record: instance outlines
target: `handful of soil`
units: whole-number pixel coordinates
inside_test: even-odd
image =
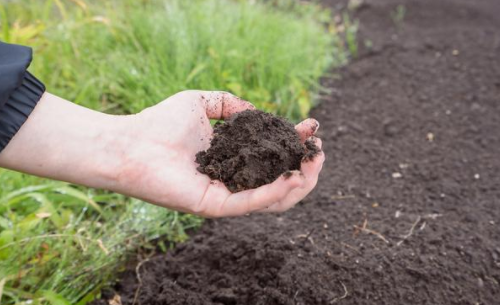
[[[222,181],[231,192],[237,192],[258,187],[273,182],[282,174],[292,170],[299,170],[303,157],[312,157],[319,149],[312,143],[302,144],[293,124],[282,118],[257,110],[246,110],[232,116],[223,123],[218,122],[214,127],[214,136],[211,141],[211,147],[206,151],[202,151],[196,154],[196,162],[200,165],[197,170],[213,179]]]

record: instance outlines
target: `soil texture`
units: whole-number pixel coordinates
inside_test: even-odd
[[[324,82],[331,92],[311,114],[322,126],[319,132],[327,159],[316,189],[297,207],[283,214],[262,214],[230,219],[210,220],[188,241],[166,254],[160,254],[123,274],[119,283],[101,301],[103,305],[117,293],[123,304],[137,304],[226,304],[276,305],[321,304],[398,305],[405,304],[494,305],[500,300],[500,0],[364,0],[356,13],[360,21],[360,42],[362,47],[359,56],[340,72],[341,78]],[[393,18],[398,4],[405,7],[405,18]],[[324,5],[341,8],[345,2],[327,0]]]
[[[299,170],[301,162],[306,153],[306,148],[300,141],[299,135],[295,130],[294,125],[283,118],[257,110],[248,110],[235,114],[223,123],[217,123],[214,127],[214,135],[211,141],[210,148],[206,151],[199,152],[196,156],[199,171],[213,179],[222,181],[231,192],[237,192],[258,187],[273,182],[282,174],[292,170]]]

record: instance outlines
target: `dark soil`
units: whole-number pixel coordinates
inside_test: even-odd
[[[500,0],[365,0],[357,14],[361,22],[360,40],[371,39],[373,47],[365,50],[341,73],[342,79],[325,83],[333,91],[311,115],[323,124],[320,131],[327,160],[316,190],[294,209],[280,215],[265,214],[239,218],[208,221],[192,239],[166,254],[154,257],[139,268],[142,284],[138,285],[134,267],[124,274],[115,289],[124,304],[133,304],[134,292],[138,291],[137,304],[394,304],[449,304],[492,305],[500,302]],[[407,14],[398,27],[391,18],[391,13],[399,3],[405,5]]]
[[[292,170],[299,170],[301,161],[305,155],[305,147],[301,142],[293,124],[282,118],[257,110],[247,110],[232,116],[223,123],[217,123],[214,127],[214,136],[211,141],[211,147],[206,151],[199,152],[196,156],[199,171],[213,179],[222,181],[231,192],[237,192],[258,187],[273,182],[282,174]]]

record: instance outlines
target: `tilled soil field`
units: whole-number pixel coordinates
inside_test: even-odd
[[[140,285],[134,267],[123,274],[120,283],[100,303],[107,304],[116,292],[124,304],[144,304],[367,304],[456,304],[487,305],[500,304],[500,0],[399,0],[367,0],[358,8],[357,15],[361,22],[360,41],[370,39],[372,47],[361,50],[360,55],[340,73],[342,79],[325,83],[332,91],[311,114],[322,124],[319,133],[327,159],[316,190],[294,209],[279,215],[253,215],[246,217],[208,221],[190,240],[164,255],[158,255],[141,264],[139,269]],[[406,13],[400,23],[393,12],[398,5],[404,5]],[[341,6],[337,1],[330,1],[324,5]]]

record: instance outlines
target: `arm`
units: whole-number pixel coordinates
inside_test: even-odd
[[[208,177],[197,172],[194,160],[195,153],[207,148],[212,131],[209,120],[225,118],[236,112],[254,108],[249,103],[223,92],[186,91],[175,95],[162,102],[135,115],[123,116],[108,115],[82,107],[48,93],[44,94],[27,120],[0,155],[0,166],[35,175],[101,189],[105,189],[142,199],[149,202],[181,211],[212,217],[241,215],[257,211],[282,211],[288,209],[308,194],[315,185],[325,157],[322,153],[311,162],[302,164],[301,173],[296,172],[288,179],[280,178],[271,184],[232,195],[222,183],[212,182]],[[307,120],[296,127],[303,140],[312,135],[316,121]],[[317,144],[321,146],[321,141],[317,139]]]
[[[79,106],[49,93],[45,92],[27,120],[0,155],[0,166],[22,172],[48,178],[65,181],[86,186],[107,189],[114,189],[114,183],[119,161],[117,157],[120,142],[125,140],[123,132],[125,117],[108,115]]]

